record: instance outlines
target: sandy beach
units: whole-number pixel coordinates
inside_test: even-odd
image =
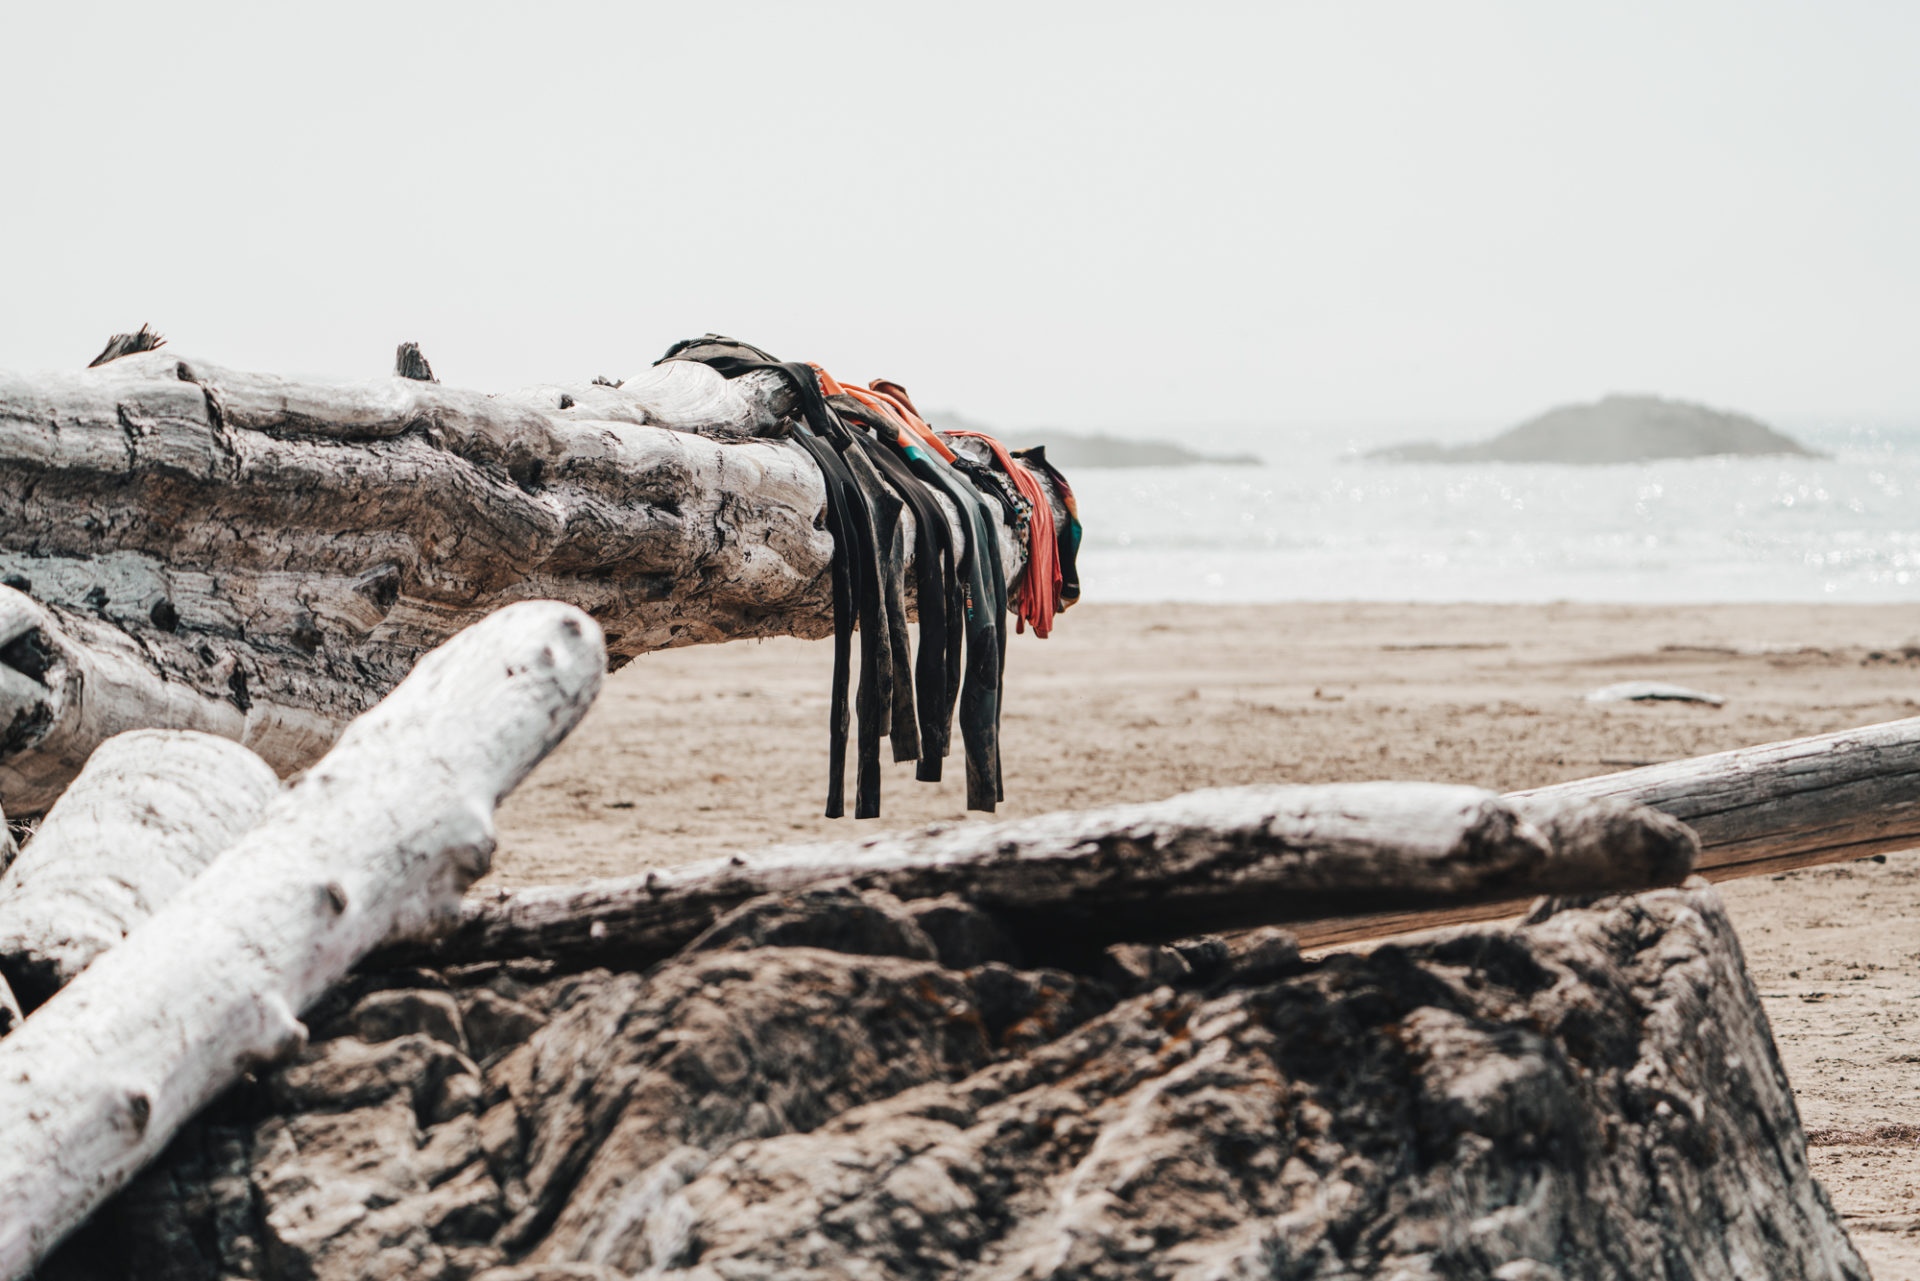
[[[1363,605],[1078,606],[1048,639],[1012,638],[1003,729],[1007,817],[1160,797],[1203,786],[1383,778],[1444,780],[1510,789],[1920,714],[1920,606]],[[519,885],[613,875],[781,842],[840,839],[967,816],[958,756],[941,785],[915,783],[910,765],[889,766],[883,819],[864,823],[818,817],[825,786],[829,644],[771,640],[649,654],[615,675],[582,726],[504,806],[493,885]],[[1814,1145],[1814,1165],[1881,1280],[1920,1276],[1920,951],[1909,927],[1920,915],[1920,853],[1724,885]],[[1725,706],[1582,702],[1583,692],[1630,678],[1673,682],[1724,696]]]

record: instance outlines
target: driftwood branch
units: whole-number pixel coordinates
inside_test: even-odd
[[[280,788],[274,772],[249,750],[227,739],[178,731],[142,730],[116,736],[102,745],[41,824],[17,861],[0,880],[0,974],[29,1013],[188,885],[213,858],[251,828]]]
[[[1327,823],[1325,805],[1352,804],[1355,822],[1390,796],[1398,803],[1457,790],[1411,784],[1225,789],[1149,805],[926,832],[858,845],[805,847],[672,868],[625,880],[525,890],[475,900],[435,955],[447,962],[543,954],[569,963],[665,956],[724,912],[755,895],[841,879],[913,899],[956,893],[1021,924],[1020,934],[1076,953],[1110,942],[1158,940],[1254,925],[1288,925],[1306,947],[1343,943],[1517,914],[1538,896],[1668,884],[1682,874],[1676,818],[1698,835],[1697,871],[1716,880],[1920,846],[1920,717],[1866,728],[1728,752],[1512,794],[1504,799],[1521,832],[1554,856],[1523,874],[1436,851],[1432,813],[1400,830],[1373,826],[1372,844],[1341,845],[1354,830]],[[1295,826],[1263,814],[1292,804]]]
[[[790,441],[758,438],[789,410],[792,393],[776,374],[755,371],[730,381],[698,362],[668,362],[618,386],[586,383],[491,396],[417,379],[427,366],[402,354],[403,376],[329,385],[234,371],[166,352],[141,351],[81,372],[0,377],[0,583],[34,599],[0,599],[0,798],[17,817],[43,812],[100,740],[126,728],[193,728],[241,740],[283,773],[316,760],[347,722],[392,688],[422,653],[508,602],[553,598],[579,606],[602,625],[613,662],[669,646],[772,635],[825,636],[831,629],[831,538],[822,523],[826,490],[814,462]],[[1009,579],[1021,566],[1016,539],[1000,541]]]
[[[1520,807],[1605,799],[1642,803],[1687,823],[1700,843],[1699,875],[1717,881],[1842,861],[1920,846],[1920,717],[1745,748],[1513,793],[1508,797]],[[1470,908],[1376,913],[1354,919],[1317,922],[1297,931],[1303,945],[1328,945],[1511,915],[1526,908],[1519,898]]]
[[[1561,835],[1557,844],[1492,793],[1467,787],[1412,783],[1366,783],[1306,787],[1249,787],[1200,791],[1160,802],[989,824],[970,824],[860,842],[777,849],[755,857],[712,860],[574,888],[528,890],[469,902],[459,927],[426,951],[388,953],[382,960],[419,959],[441,964],[524,956],[548,957],[568,966],[643,963],[672,953],[731,909],[753,897],[841,881],[914,900],[957,894],[1005,919],[1036,960],[1083,961],[1110,943],[1175,939],[1200,932],[1339,916],[1364,906],[1466,904],[1534,895],[1639,889],[1683,880],[1693,865],[1694,843],[1684,827],[1645,809],[1613,803],[1570,805],[1550,819]]]
[[[493,808],[574,725],[600,687],[605,660],[597,626],[577,610],[548,601],[506,609],[428,657],[386,701],[356,721],[332,751],[190,886],[0,1041],[0,1206],[0,1278],[21,1278],[65,1234],[164,1146],[174,1131],[250,1065],[276,1059],[306,1039],[297,1015],[371,949],[388,938],[424,934],[452,920],[465,887],[486,868],[493,845]]]

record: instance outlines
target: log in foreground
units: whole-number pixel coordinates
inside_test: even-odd
[[[994,823],[931,827],[922,832],[712,860],[574,888],[532,889],[468,902],[460,926],[425,952],[383,952],[383,964],[408,959],[443,964],[518,957],[545,957],[569,966],[641,963],[671,954],[727,911],[757,896],[838,881],[912,900],[955,894],[1003,919],[1035,960],[1081,965],[1111,943],[1170,940],[1205,932],[1350,914],[1360,907],[1463,904],[1546,894],[1607,892],[1678,883],[1693,868],[1694,840],[1683,826],[1641,807],[1606,802],[1537,807],[1530,822],[1490,791],[1422,782],[1215,788],[1152,803]]]
[[[1304,962],[1294,953],[1220,965],[1190,981],[1117,990],[1082,975],[949,958],[885,895],[816,891],[747,905],[705,942],[649,972],[552,976],[532,964],[356,977],[317,1013],[312,1047],[183,1136],[163,1162],[87,1229],[101,1281],[391,1281],[472,1276],[472,1281],[659,1281],[1062,1278],[1539,1281],[1761,1277],[1861,1281],[1868,1275],[1811,1171],[1793,1099],[1718,894],[1699,885],[1560,909],[1538,921]]]
[[[758,371],[730,381],[698,362],[668,362],[623,385],[544,387],[498,397],[401,377],[334,385],[239,372],[162,351],[140,351],[84,371],[23,377],[0,373],[0,584],[19,590],[0,598],[0,799],[18,817],[45,811],[99,741],[126,728],[192,728],[240,740],[284,773],[316,760],[346,723],[395,685],[421,654],[507,602],[553,598],[577,605],[602,624],[613,661],[669,646],[770,635],[823,636],[830,632],[832,538],[821,524],[826,490],[814,462],[789,440],[759,439],[792,404],[779,376]],[[1021,567],[1018,540],[1000,526],[1008,579]]]
[[[28,1014],[182,890],[219,854],[253,826],[281,786],[273,771],[251,751],[225,738],[179,731],[141,730],[118,735],[102,745],[42,822],[16,862],[0,879],[0,974]]]
[[[1512,793],[1507,797],[1525,812],[1532,806],[1596,800],[1628,801],[1649,806],[1688,824],[1700,840],[1697,872],[1713,882],[1830,863],[1920,847],[1920,717],[1750,747]],[[1305,925],[1296,931],[1303,946],[1332,945],[1511,915],[1526,909],[1519,898],[1505,903],[1378,913]]]
[[[0,1206],[0,1278],[24,1277],[49,1248],[161,1149],[182,1124],[245,1070],[299,1049],[308,1034],[296,1017],[372,948],[391,937],[427,933],[452,920],[463,891],[489,864],[495,806],[576,723],[600,687],[606,661],[598,627],[579,610],[549,601],[511,606],[427,657],[387,700],[354,722],[335,748],[185,890],[0,1041]]]

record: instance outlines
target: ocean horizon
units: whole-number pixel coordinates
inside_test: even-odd
[[[1241,429],[1180,437],[1182,444],[1209,452],[1252,450],[1266,460],[1260,465],[1080,470],[1071,474],[1086,532],[1080,564],[1085,600],[1253,603],[1293,601],[1546,602],[1920,602],[1920,420],[1910,423],[1786,425],[1789,435],[1828,457],[1717,457],[1615,465],[1387,463],[1363,459],[1365,450],[1422,436],[1419,429]],[[1456,442],[1457,429],[1424,434]]]

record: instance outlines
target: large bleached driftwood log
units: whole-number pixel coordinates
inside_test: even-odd
[[[190,886],[29,1017],[0,1046],[0,1278],[23,1277],[49,1248],[167,1143],[181,1124],[251,1065],[274,1061],[305,1041],[298,1015],[374,946],[392,937],[423,934],[452,921],[464,889],[489,864],[495,806],[575,724],[599,689],[606,661],[598,627],[580,611],[554,602],[531,602],[508,608],[427,657],[389,698],[353,723],[336,747]]]
[[[0,974],[29,1013],[190,883],[209,862],[252,826],[281,787],[273,771],[252,752],[231,740],[180,731],[140,730],[104,742],[43,821],[14,865],[0,879]]]
[[[1699,874],[1716,881],[1831,863],[1920,846],[1920,717],[1729,751],[1513,793],[1508,797],[1524,812],[1534,804],[1557,807],[1570,801],[1615,800],[1648,805],[1688,824],[1700,839]],[[1303,925],[1298,932],[1303,945],[1335,944],[1514,914],[1526,905],[1519,900],[1468,907],[1385,912]]]
[[[1530,822],[1491,792],[1466,787],[1411,782],[1212,789],[1160,802],[986,824],[968,824],[858,842],[783,849],[662,869],[631,878],[470,901],[460,927],[419,956],[441,963],[535,955],[577,965],[644,961],[668,955],[738,904],[759,896],[838,880],[912,900],[957,894],[1007,922],[1033,958],[1080,964],[1111,943],[1170,940],[1202,932],[1334,917],[1364,907],[1459,905],[1543,894],[1603,892],[1677,883],[1691,871],[1696,848],[1685,827],[1642,807],[1607,802],[1534,807]]]
[[[317,759],[346,722],[394,686],[422,652],[505,603],[533,598],[572,602],[601,623],[613,661],[667,646],[767,635],[825,636],[831,629],[831,539],[822,522],[826,490],[815,464],[790,441],[754,438],[786,412],[789,392],[774,374],[754,373],[729,382],[702,364],[671,361],[620,387],[586,384],[494,396],[396,376],[360,384],[304,382],[235,371],[161,350],[127,355],[88,370],[26,377],[0,374],[0,582],[27,595],[0,595],[0,798],[17,817],[43,811],[101,740],[130,727],[191,728],[241,740],[282,772]],[[1000,543],[1010,580],[1021,566],[1019,547],[1003,526]]]

